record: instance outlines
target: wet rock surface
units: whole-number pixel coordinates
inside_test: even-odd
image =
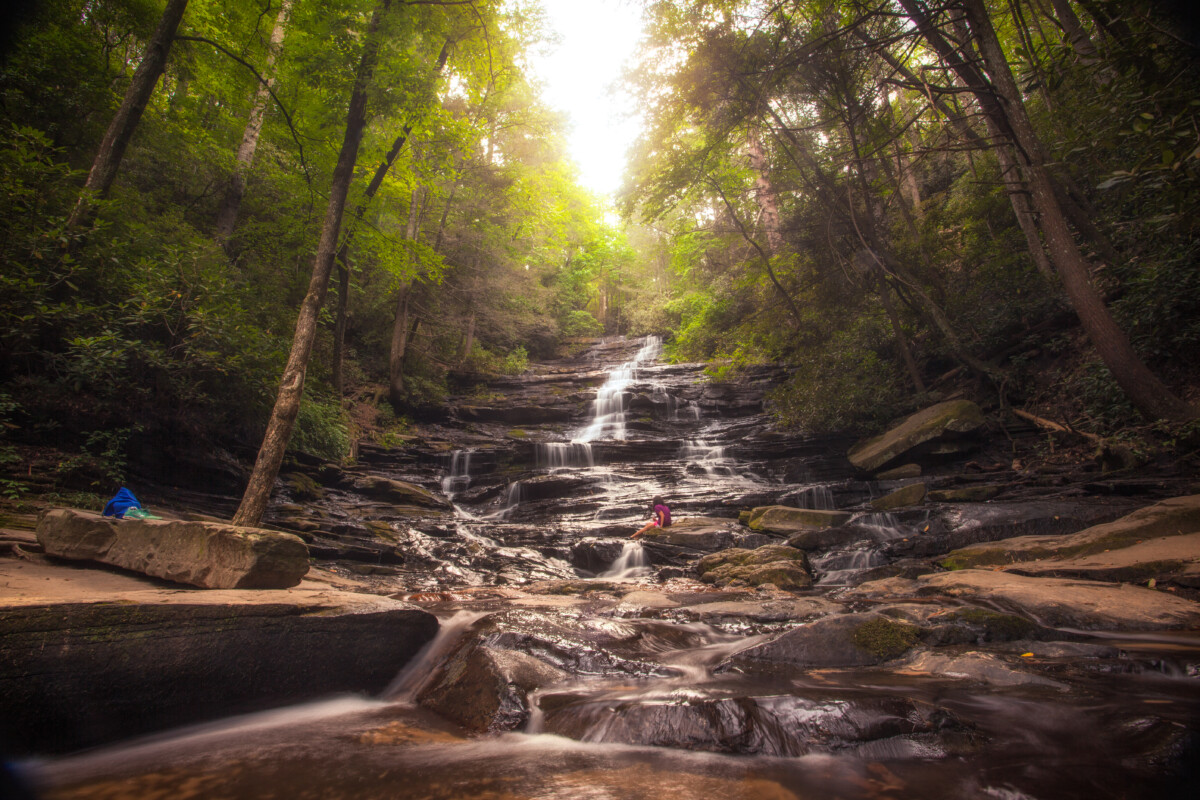
[[[1200,625],[1190,557],[1193,533],[1134,535],[1123,547],[1084,553],[1064,543],[1167,497],[1190,494],[1186,477],[1020,468],[1005,457],[1013,442],[988,443],[984,412],[968,408],[930,437],[878,449],[876,467],[851,464],[845,437],[806,437],[775,430],[763,410],[763,395],[785,375],[765,366],[728,385],[706,382],[698,365],[661,365],[653,341],[608,341],[514,379],[460,376],[466,393],[392,449],[364,442],[353,468],[298,464],[280,483],[267,521],[304,537],[325,579],[418,605],[441,620],[439,636],[388,690],[332,718],[322,707],[302,710],[267,737],[235,722],[221,734],[151,751],[119,750],[116,762],[74,757],[52,763],[39,783],[52,798],[143,784],[165,795],[195,784],[221,796],[252,797],[261,789],[348,796],[660,797],[667,785],[681,797],[1173,797],[1187,784],[1200,736]],[[981,569],[946,571],[946,558],[992,545],[1006,555]],[[655,496],[666,498],[676,523],[633,543],[628,536],[647,522]],[[183,495],[177,510],[212,512],[229,504],[220,496]],[[1022,549],[1021,536],[1059,543],[1053,552]],[[1155,562],[1154,584],[1128,578]],[[1013,437],[1041,435],[1009,424]]]

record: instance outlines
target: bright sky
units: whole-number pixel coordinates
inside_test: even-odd
[[[625,164],[625,153],[638,134],[639,119],[629,116],[633,110],[629,100],[609,91],[619,76],[623,65],[634,53],[641,31],[641,9],[637,0],[541,0],[547,12],[549,25],[561,36],[561,43],[545,56],[533,58],[533,66],[545,86],[544,96],[548,104],[569,114],[571,126],[568,141],[571,157],[580,167],[582,185],[601,195],[610,195],[619,187]]]

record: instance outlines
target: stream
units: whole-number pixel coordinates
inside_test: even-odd
[[[443,424],[449,445],[438,454],[407,460],[365,452],[367,467],[438,489],[454,510],[427,523],[397,518],[388,524],[410,558],[395,568],[393,593],[439,616],[440,633],[378,697],[344,696],[185,728],[22,766],[47,798],[614,798],[1001,798],[1155,798],[1193,796],[1200,727],[1200,638],[1194,632],[1108,633],[1059,628],[1033,620],[1007,638],[955,623],[902,658],[869,664],[837,659],[840,620],[875,619],[883,612],[924,625],[990,609],[908,595],[887,602],[855,591],[864,579],[900,574],[919,532],[942,523],[935,510],[876,513],[866,503],[893,487],[857,479],[843,459],[846,442],[787,437],[772,430],[757,387],[723,388],[704,384],[699,366],[660,363],[661,342],[654,339],[607,343],[558,368],[512,384],[512,396],[535,392],[537,408],[584,391],[592,396],[583,415],[564,421],[486,419],[505,410],[470,409],[474,421]],[[856,538],[810,556],[815,585],[799,591],[701,585],[683,567],[697,552],[627,537],[650,518],[650,499],[665,496],[676,520],[702,515],[735,522],[738,510],[777,502],[802,508],[851,510]],[[326,512],[348,527],[355,512],[332,494]],[[780,649],[787,636],[810,633],[813,638]],[[805,667],[792,664],[799,651],[809,653]]]

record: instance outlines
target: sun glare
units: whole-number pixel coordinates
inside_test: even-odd
[[[568,145],[572,160],[579,166],[581,184],[598,194],[610,195],[619,187],[626,162],[626,152],[639,132],[640,120],[631,98],[614,89],[623,65],[633,56],[641,35],[642,21],[639,5],[629,0],[540,0],[546,10],[548,25],[560,36],[560,43],[545,54],[531,59],[535,74],[544,86],[544,96],[548,104],[566,113],[570,120]]]

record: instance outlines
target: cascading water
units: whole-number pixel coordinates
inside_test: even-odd
[[[590,442],[603,439],[624,440],[626,432],[625,405],[624,394],[636,378],[638,367],[657,358],[661,350],[661,337],[649,336],[632,361],[627,362],[610,371],[606,382],[599,388],[592,406],[593,411],[591,423],[572,438],[576,442]]]
[[[553,472],[560,470],[574,468],[591,468],[595,466],[592,447],[589,442],[560,442],[538,443],[535,446],[536,465],[538,469],[544,469]]]
[[[652,569],[642,544],[636,541],[629,541],[624,544],[621,553],[608,570],[600,574],[598,578],[613,579],[624,579],[646,577],[652,573]]]
[[[469,450],[455,450],[452,455],[449,473],[442,478],[441,485],[443,491],[451,500],[454,494],[469,488],[471,480],[470,471],[471,456],[473,451]]]

